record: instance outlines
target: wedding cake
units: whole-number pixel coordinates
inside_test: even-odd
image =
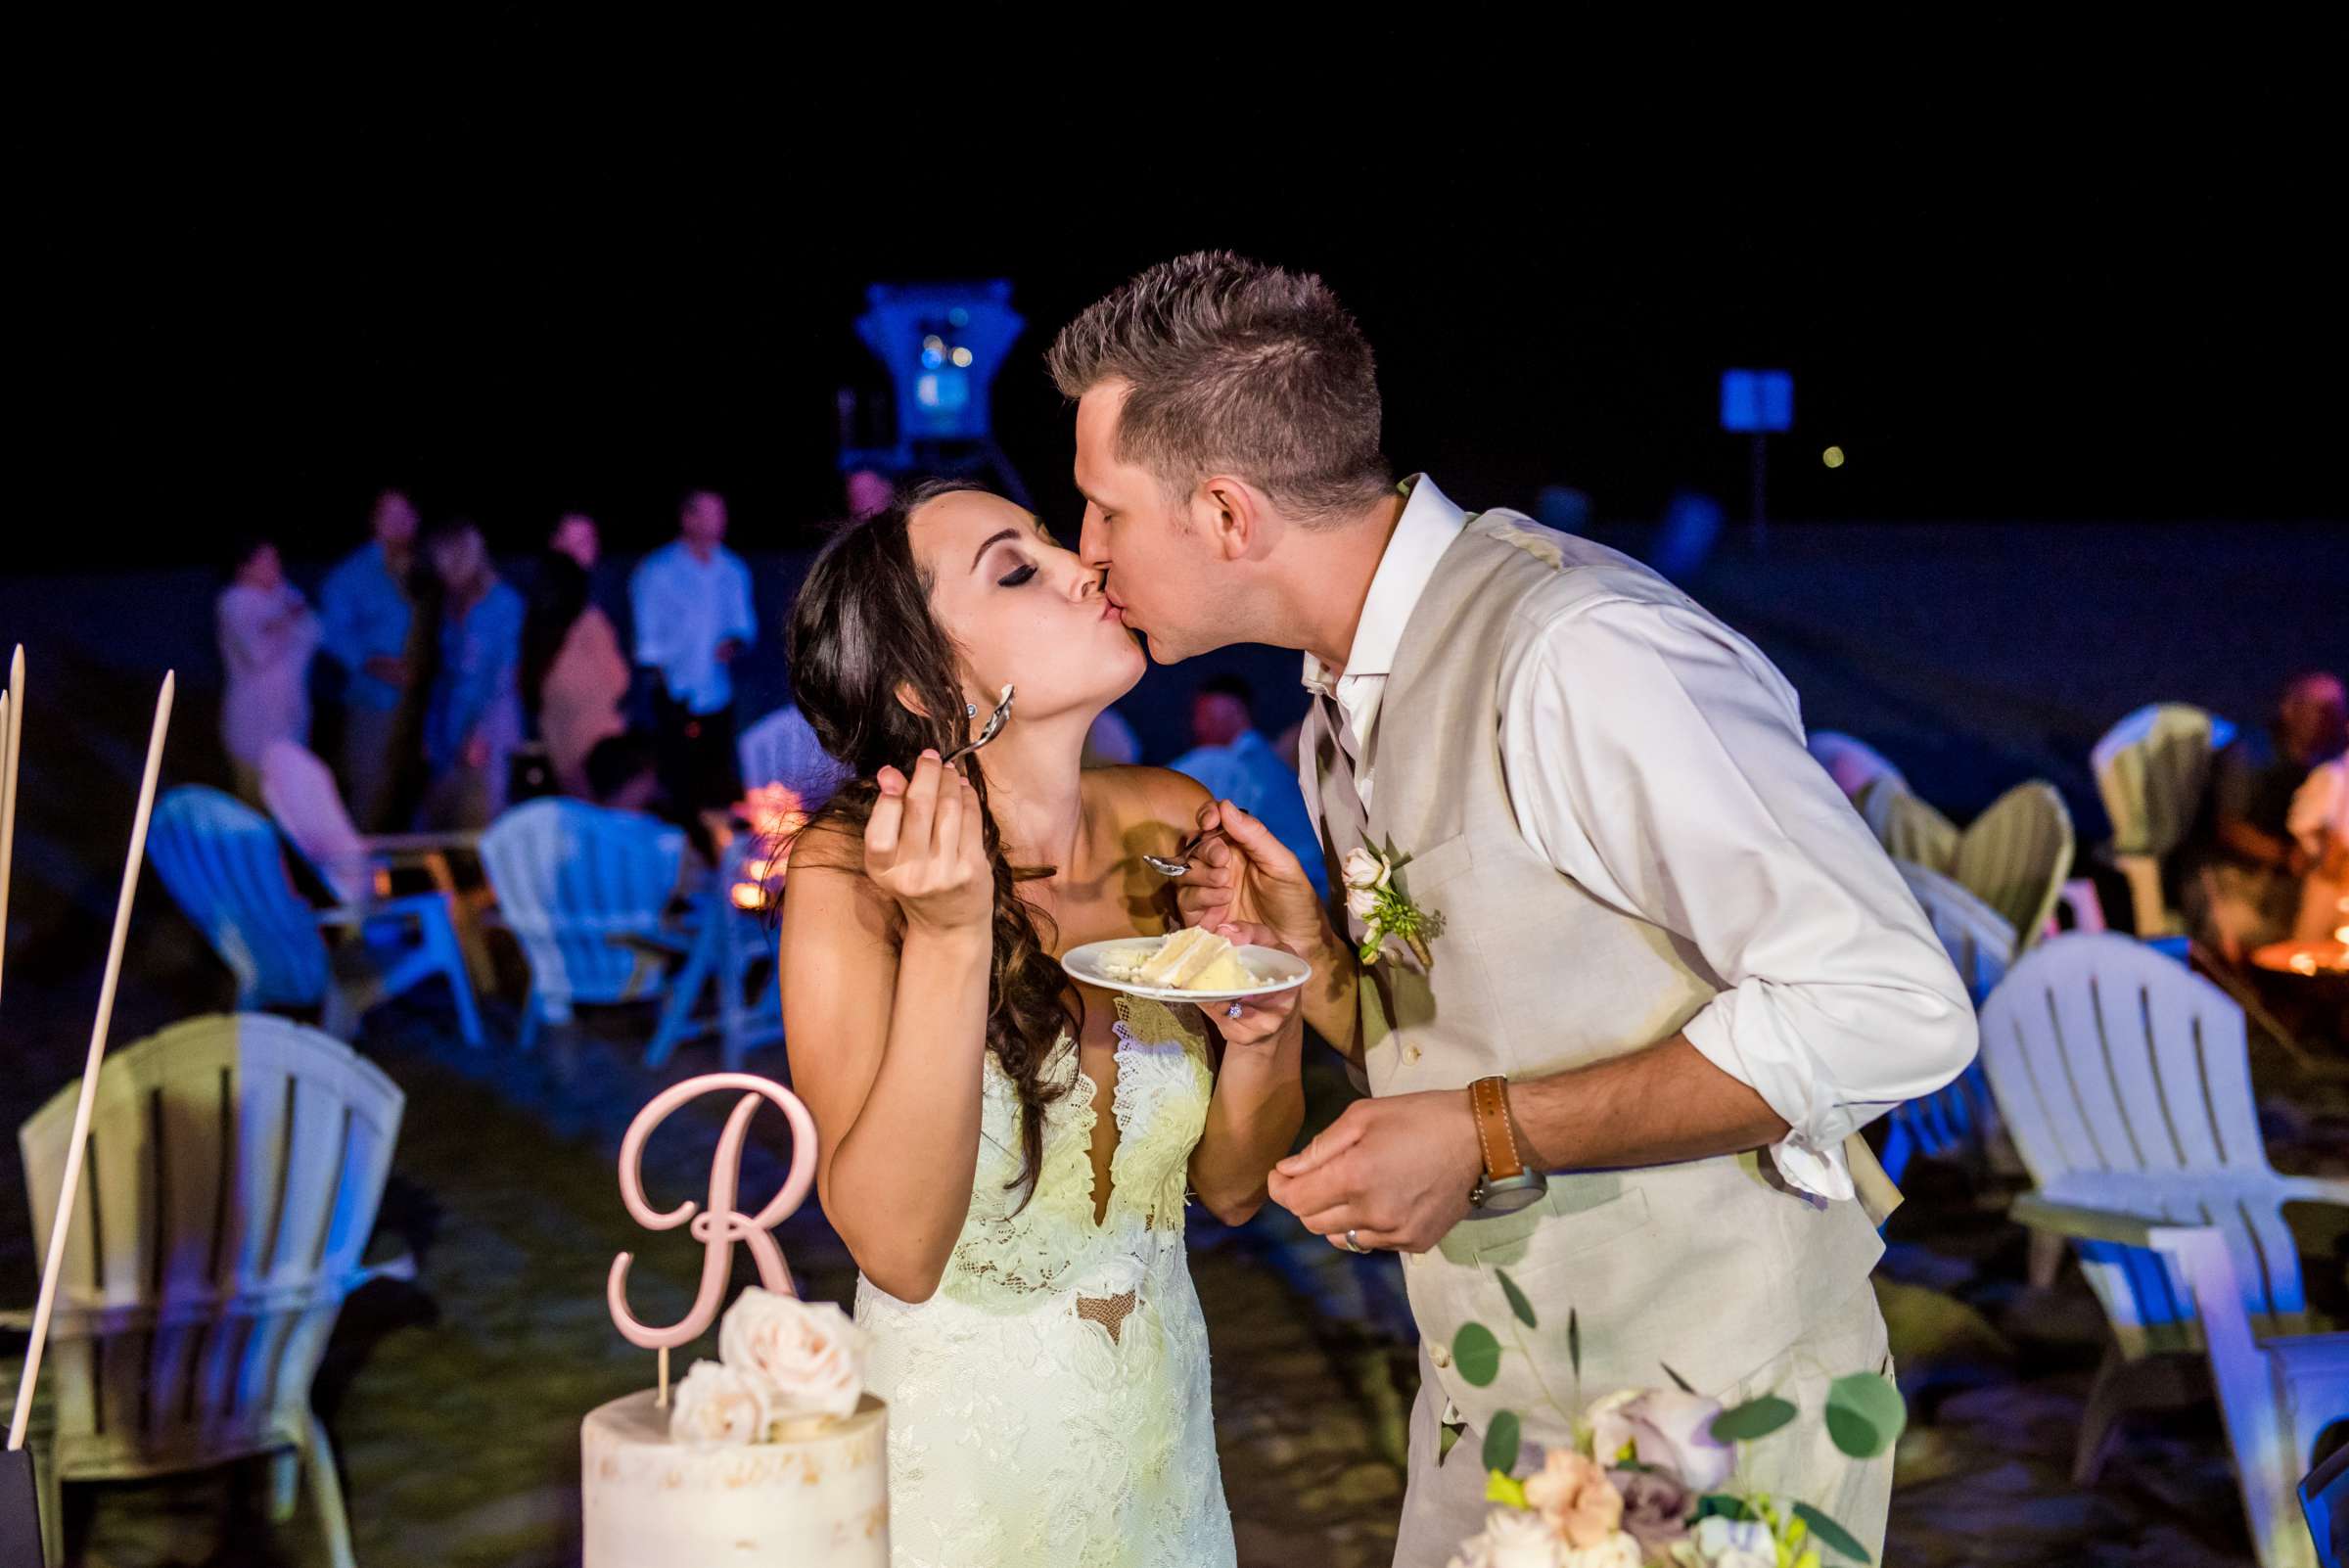
[[[697,1361],[661,1410],[650,1388],[610,1403],[589,1413],[581,1429],[585,1568],[669,1568],[673,1565],[837,1565],[846,1568],[886,1568],[889,1558],[885,1407],[862,1389],[854,1328],[835,1305],[811,1306],[751,1286],[726,1314],[720,1337],[721,1362]]]
[[[617,1257],[608,1283],[608,1305],[624,1339],[659,1354],[661,1389],[639,1391],[595,1408],[581,1425],[583,1568],[774,1568],[820,1563],[835,1568],[887,1568],[890,1557],[886,1408],[864,1390],[864,1336],[837,1305],[799,1301],[771,1229],[798,1207],[813,1180],[814,1128],[804,1106],[779,1084],[742,1074],[718,1074],[671,1086],[641,1111],[621,1145],[621,1193],[632,1217],[655,1231],[685,1226],[706,1250],[701,1292],[683,1320],[664,1328],[638,1322],[625,1301],[630,1254]],[[705,1212],[692,1203],[658,1212],[645,1199],[639,1167],[645,1141],[669,1110],[716,1088],[746,1090],[718,1141]],[[735,1209],[743,1143],[760,1100],[781,1106],[794,1128],[792,1171],[782,1190],[755,1216]],[[705,1334],[716,1317],[734,1243],[749,1245],[764,1285],[746,1287],[718,1323],[718,1360],[697,1360],[673,1388],[668,1387],[668,1353]]]
[[[1201,992],[1245,992],[1262,983],[1242,965],[1238,949],[1224,937],[1196,926],[1179,931],[1156,945],[1137,945],[1110,952],[1104,959],[1104,970],[1117,979],[1160,989]]]

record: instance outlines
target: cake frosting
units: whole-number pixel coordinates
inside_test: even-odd
[[[648,1388],[598,1407],[582,1424],[583,1568],[714,1568],[714,1564],[761,1568],[821,1564],[831,1568],[887,1568],[890,1559],[887,1496],[886,1412],[880,1401],[864,1394],[852,1414],[785,1420],[772,1440],[747,1443],[680,1442],[670,1436],[670,1411],[656,1407],[656,1392]]]

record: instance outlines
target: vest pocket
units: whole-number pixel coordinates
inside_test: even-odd
[[[1470,835],[1461,833],[1408,855],[1396,869],[1403,892],[1415,902],[1421,901],[1428,893],[1473,868],[1474,858]]]

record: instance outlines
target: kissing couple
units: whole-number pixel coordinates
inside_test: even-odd
[[[1869,1273],[1881,1249],[1853,1172],[1860,1127],[1961,1072],[1976,1044],[1967,993],[1895,869],[1806,747],[1795,691],[1755,646],[1637,562],[1507,510],[1463,511],[1422,474],[1399,480],[1384,451],[1370,344],[1322,280],[1213,252],[1153,266],[1084,311],[1052,344],[1048,368],[1073,403],[1082,531],[1064,544],[1016,504],[968,485],[929,485],[830,543],[792,611],[794,695],[827,749],[855,773],[794,847],[779,946],[791,1077],[818,1126],[821,1203],[856,1261],[872,1390],[888,1402],[893,1557],[898,1568],[1207,1568],[1235,1561],[1211,1415],[1208,1335],[1184,1258],[1186,1204],[1237,1224],[1271,1198],[1336,1247],[1398,1251],[1422,1346],[1398,1568],[1440,1568],[1484,1520],[1486,1472],[1472,1459],[1497,1410],[1518,1408],[1532,1449],[1572,1442],[1566,1415],[1542,1409],[1543,1365],[1515,1355],[1481,1385],[1451,1363],[1460,1324],[1505,1317],[1500,1268],[1545,1320],[1579,1324],[1579,1388],[1593,1397],[1675,1374],[1725,1403],[1771,1391],[1815,1406],[1836,1372],[1889,1365]],[[1257,819],[1172,771],[1079,766],[1088,727],[1146,669],[1247,641],[1299,650],[1311,701],[1300,755],[1332,899]],[[1057,958],[1078,945],[1189,926],[1289,950],[1313,966],[1306,988],[1202,1013],[1074,984]],[[1848,1460],[1820,1435],[1757,1453],[1752,1484],[1809,1499],[1880,1549],[1892,1462]],[[1299,1152],[1308,1024],[1367,1093]],[[1017,715],[984,750],[947,763],[1010,686]],[[1190,856],[1172,879],[1143,858]]]

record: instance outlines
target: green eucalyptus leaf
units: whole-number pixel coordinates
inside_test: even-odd
[[[1497,1278],[1514,1315],[1529,1329],[1538,1329],[1538,1321],[1533,1308],[1521,1290],[1505,1270],[1496,1269]]]
[[[1713,1436],[1725,1442],[1754,1441],[1779,1429],[1795,1418],[1797,1411],[1792,1404],[1780,1397],[1769,1395],[1726,1410],[1716,1417],[1710,1429]]]
[[[1893,1446],[1906,1426],[1906,1407],[1896,1385],[1874,1372],[1860,1372],[1837,1379],[1829,1389],[1824,1415],[1829,1434],[1840,1451],[1854,1458],[1868,1459],[1880,1455]]]
[[[1520,1446],[1520,1419],[1516,1412],[1503,1409],[1495,1415],[1485,1435],[1482,1455],[1486,1469],[1506,1475],[1512,1471],[1517,1461]]]
[[[1804,1521],[1821,1544],[1860,1564],[1868,1564],[1873,1560],[1863,1545],[1831,1517],[1806,1502],[1798,1502],[1793,1505],[1793,1514]]]
[[[1466,1322],[1457,1330],[1451,1349],[1454,1365],[1462,1378],[1472,1385],[1480,1388],[1491,1385],[1498,1374],[1501,1347],[1493,1332],[1480,1323]]]

